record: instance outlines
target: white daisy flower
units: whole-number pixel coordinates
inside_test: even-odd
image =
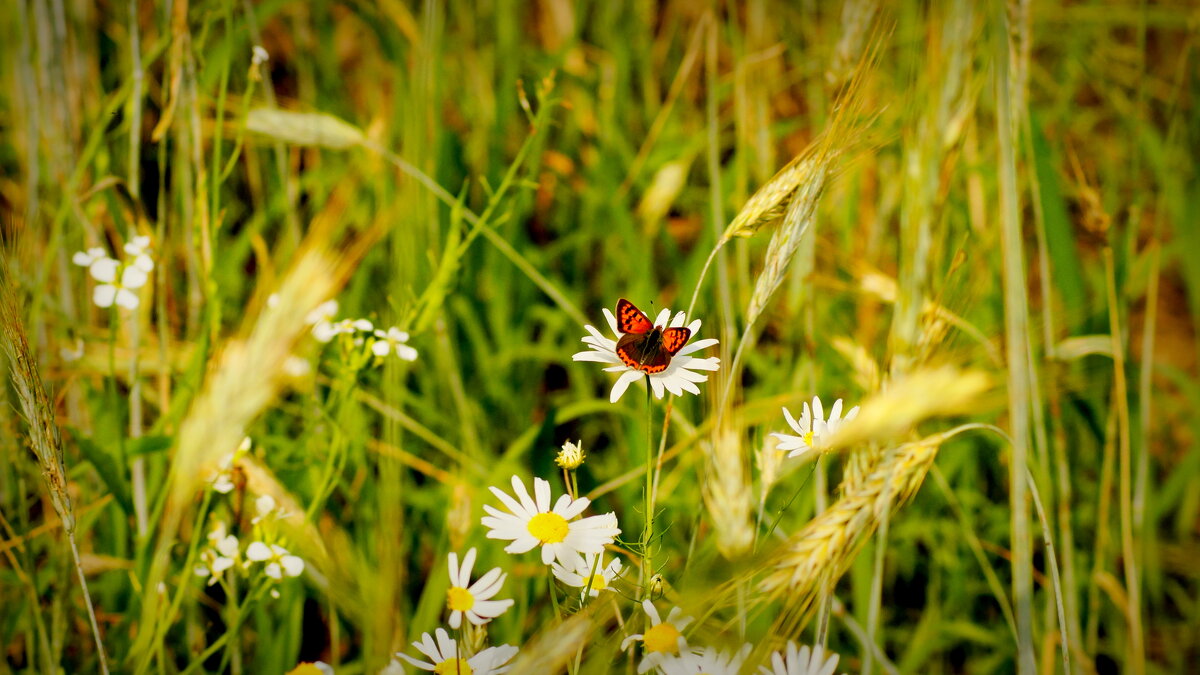
[[[225,571],[237,565],[239,561],[240,545],[237,537],[227,533],[225,521],[218,521],[207,535],[209,546],[200,553],[201,563],[192,568],[195,575],[208,578],[208,585],[212,585],[218,582]]]
[[[771,667],[760,666],[758,675],[832,675],[835,671],[839,657],[836,653],[831,655],[828,660],[824,660],[824,649],[819,645],[811,648],[806,645],[797,649],[795,642],[789,641],[784,651],[771,653]]]
[[[696,395],[700,393],[697,384],[707,381],[708,375],[697,371],[718,371],[720,361],[718,357],[699,358],[690,355],[717,344],[719,340],[711,338],[689,342],[674,354],[666,368],[662,372],[648,374],[625,364],[616,352],[617,341],[606,337],[592,325],[584,325],[589,334],[581,339],[590,349],[573,354],[573,360],[610,364],[604,371],[621,373],[614,385],[610,395],[610,402],[617,402],[632,382],[649,377],[650,385],[656,398],[663,398],[664,390],[678,396],[685,391]],[[685,312],[678,312],[672,317],[669,309],[663,309],[654,320],[654,325],[666,328],[687,326],[694,338],[702,325],[698,319],[687,324]],[[618,329],[616,317],[608,308],[604,308],[603,313],[612,332],[619,340],[623,335]]]
[[[89,269],[90,276],[102,283],[93,288],[93,302],[100,307],[110,307],[114,304],[129,309],[135,309],[139,303],[139,297],[134,291],[144,286],[148,279],[146,271],[134,265],[127,265],[122,268],[116,259],[102,258],[93,262]]]
[[[836,400],[830,412],[829,419],[825,418],[823,407],[819,397],[813,397],[811,411],[808,402],[804,403],[801,417],[797,421],[785,407],[783,411],[788,424],[799,435],[790,435],[777,432],[772,433],[779,441],[776,450],[789,451],[788,457],[798,457],[827,445],[830,438],[845,423],[853,420],[858,415],[859,407],[855,406],[842,417],[843,399]]]
[[[577,559],[569,566],[556,562],[550,565],[553,575],[565,584],[572,587],[588,590],[590,597],[597,597],[602,590],[616,591],[611,586],[613,581],[621,575],[622,563],[615,557],[606,566],[603,561],[603,552],[597,561],[597,555],[589,554]]]
[[[452,628],[460,628],[464,613],[472,625],[482,625],[502,614],[514,604],[514,600],[488,600],[500,591],[507,575],[499,568],[494,568],[485,574],[474,584],[470,584],[470,573],[476,558],[476,550],[473,546],[465,555],[460,568],[457,553],[451,552],[448,557],[450,582],[451,586],[447,593],[447,606],[451,613],[449,623]]]
[[[738,652],[731,654],[709,647],[695,651],[688,651],[682,647],[678,656],[663,658],[658,665],[659,672],[663,675],[739,675],[742,664],[753,648],[750,644],[745,644]]]
[[[256,562],[266,562],[264,571],[271,579],[280,580],[285,574],[289,577],[297,577],[303,572],[305,564],[303,560],[297,556],[290,554],[285,548],[274,544],[268,545],[262,542],[257,541],[250,544],[246,551],[246,559]]]
[[[126,254],[132,257],[132,261],[128,264],[148,273],[154,270],[154,262],[149,256],[149,249],[151,241],[149,236],[135,236],[131,241],[126,243],[123,248]]]
[[[376,340],[371,346],[372,352],[380,357],[385,357],[390,353],[394,351],[399,358],[406,361],[415,361],[418,355],[415,349],[406,344],[409,337],[408,333],[393,327],[385,331],[377,328],[374,332]]]
[[[498,675],[508,671],[511,666],[506,666],[518,652],[518,648],[507,644],[484,649],[469,658],[460,652],[456,640],[450,638],[442,627],[435,630],[436,640],[428,633],[423,633],[421,641],[412,643],[415,648],[431,661],[427,662],[397,652],[397,657],[422,670],[435,672],[440,675]]]
[[[105,249],[100,247],[93,247],[83,251],[79,251],[73,254],[72,258],[72,262],[76,265],[87,268],[97,261],[108,257]]]
[[[489,529],[488,538],[512,541],[504,550],[510,553],[524,553],[540,545],[542,562],[548,565],[556,560],[571,564],[583,554],[598,554],[621,533],[614,512],[571,521],[586,509],[590,502],[587,498],[573,499],[568,495],[561,495],[551,508],[551,488],[548,482],[540,478],[534,478],[534,492],[536,499],[531,499],[521,480],[514,475],[511,481],[517,500],[495,487],[489,488],[511,512],[506,513],[488,505],[482,507],[489,515],[482,518],[481,523]]]
[[[682,617],[682,611],[677,607],[672,608],[664,622],[651,601],[647,599],[641,604],[652,625],[643,634],[633,634],[624,639],[620,648],[625,651],[633,641],[641,641],[646,655],[639,665],[638,672],[643,673],[655,667],[669,658],[681,654],[687,647],[686,640],[682,635],[682,630],[692,621],[691,617]]]

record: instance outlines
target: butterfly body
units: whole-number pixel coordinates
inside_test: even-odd
[[[645,314],[629,301],[623,298],[618,301],[616,313],[619,331],[623,334],[616,344],[616,354],[626,366],[651,374],[660,373],[668,367],[672,358],[683,346],[691,336],[691,331],[685,327],[666,327],[654,325]]]

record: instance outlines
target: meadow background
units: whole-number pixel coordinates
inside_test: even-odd
[[[446,553],[478,546],[482,567],[503,566],[514,608],[488,625],[488,641],[522,647],[518,672],[632,672],[639,656],[617,645],[640,625],[642,596],[699,617],[689,642],[725,646],[822,642],[841,656],[839,672],[1179,673],[1200,665],[1200,341],[1197,6],[1186,2],[536,2],[12,0],[0,14],[0,202],[4,247],[4,334],[11,376],[0,411],[0,672],[97,672],[101,665],[79,579],[85,578],[109,666],[116,672],[283,672],[318,659],[345,673],[373,673],[444,619]],[[561,585],[554,600],[536,555],[511,556],[479,526],[489,487],[541,475],[563,492],[554,454],[567,439],[583,443],[578,490],[618,516],[629,575],[622,593],[579,609]],[[611,374],[570,357],[621,296],[649,311],[689,306],[723,367],[693,395],[646,403],[641,383],[610,404]],[[266,493],[290,513],[277,534],[306,564],[301,578],[208,586],[190,571],[217,517],[248,538],[256,499]],[[782,461],[770,434],[814,395],[863,405],[859,434],[814,462]],[[134,310],[95,307],[92,280],[71,256],[92,246],[117,256],[137,236],[148,236],[155,266]],[[350,342],[316,343],[302,317],[330,297],[344,316],[407,330],[418,359],[361,359]],[[647,451],[660,445],[653,588],[638,572]],[[217,466],[248,436],[228,495],[210,487]],[[807,200],[809,228],[796,228],[796,200]]]

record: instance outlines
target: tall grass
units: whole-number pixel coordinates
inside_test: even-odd
[[[0,217],[4,246],[3,333],[9,369],[0,416],[0,672],[285,672],[318,659],[345,673],[375,673],[446,620],[447,553],[478,549],[477,574],[500,566],[513,607],[487,625],[454,633],[467,653],[504,643],[521,647],[512,672],[635,672],[644,652],[621,641],[651,628],[639,600],[693,616],[687,644],[735,649],[752,642],[746,671],[792,640],[840,653],[839,672],[1183,672],[1200,658],[1196,537],[1200,504],[1200,275],[1190,261],[1197,235],[1195,20],[1186,6],[1133,3],[710,3],[235,2],[107,3],[19,0],[0,17]],[[554,579],[533,553],[510,556],[479,521],[514,474],[591,498],[588,513],[614,512],[624,533],[606,551],[627,571],[594,600]],[[648,399],[638,383],[611,404],[612,374],[570,357],[621,296],[648,311],[687,309],[722,364],[698,394]],[[93,246],[129,266],[136,237],[149,237],[154,266],[132,309],[93,303],[101,279],[72,258]],[[813,396],[863,407],[817,454],[790,460],[771,437]],[[317,341],[309,314],[334,297],[337,317],[407,330],[417,360],[372,356],[373,332]],[[302,576],[270,579],[261,560],[216,574],[220,526],[241,542],[276,543],[305,561]],[[565,441],[583,442],[587,461],[565,475],[553,459]]]

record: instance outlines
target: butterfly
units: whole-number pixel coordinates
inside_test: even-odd
[[[617,342],[615,350],[617,355],[628,367],[652,374],[659,373],[665,370],[673,357],[686,343],[691,335],[691,330],[685,327],[663,327],[654,325],[646,315],[627,299],[621,298],[616,305],[617,324],[619,332],[624,334]]]

